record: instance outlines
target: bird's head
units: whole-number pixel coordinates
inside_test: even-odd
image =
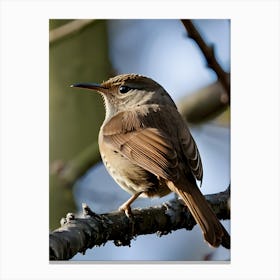
[[[121,111],[128,110],[144,105],[151,104],[170,104],[170,100],[175,107],[175,105],[169,95],[164,89],[163,87],[153,80],[147,77],[141,75],[135,74],[122,74],[109,79],[110,80],[105,81],[100,84],[92,83],[77,83],[72,85],[72,87],[84,88],[96,91],[102,94],[105,103],[106,111],[106,117],[110,117],[115,114]]]

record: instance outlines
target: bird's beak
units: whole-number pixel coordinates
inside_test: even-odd
[[[108,89],[104,87],[99,84],[95,83],[76,83],[69,86],[72,87],[83,88],[97,91],[102,93],[106,93]]]

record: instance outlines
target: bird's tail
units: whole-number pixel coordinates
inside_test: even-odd
[[[167,184],[170,189],[178,194],[183,200],[187,206],[194,218],[197,223],[201,227],[205,241],[207,241],[211,246],[216,247],[220,245],[230,250],[230,236],[226,230],[220,222],[211,208],[203,195],[200,191],[197,186],[185,186],[178,188],[172,181],[168,181]]]

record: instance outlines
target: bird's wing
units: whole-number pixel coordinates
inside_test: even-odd
[[[186,125],[183,128],[179,130],[180,144],[182,148],[184,155],[188,162],[188,164],[192,172],[196,179],[202,182],[203,176],[203,168],[201,158],[199,152],[199,151],[193,138]]]
[[[178,167],[178,160],[176,151],[171,142],[161,129],[146,127],[135,112],[121,112],[109,120],[103,128],[103,139],[106,145],[110,145],[112,149],[117,151],[134,163],[157,176],[169,180],[176,180],[179,174]]]

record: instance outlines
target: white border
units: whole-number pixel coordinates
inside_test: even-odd
[[[279,279],[279,155],[279,1],[273,1],[95,1],[8,1],[1,1],[1,162],[1,243],[0,248],[1,264],[1,279],[111,279],[201,279]],[[232,247],[231,264],[210,265],[192,264],[159,264],[143,265],[137,264],[93,265],[72,264],[50,265],[48,261],[48,59],[48,18],[179,18],[231,18],[232,36],[232,132],[232,163]]]

